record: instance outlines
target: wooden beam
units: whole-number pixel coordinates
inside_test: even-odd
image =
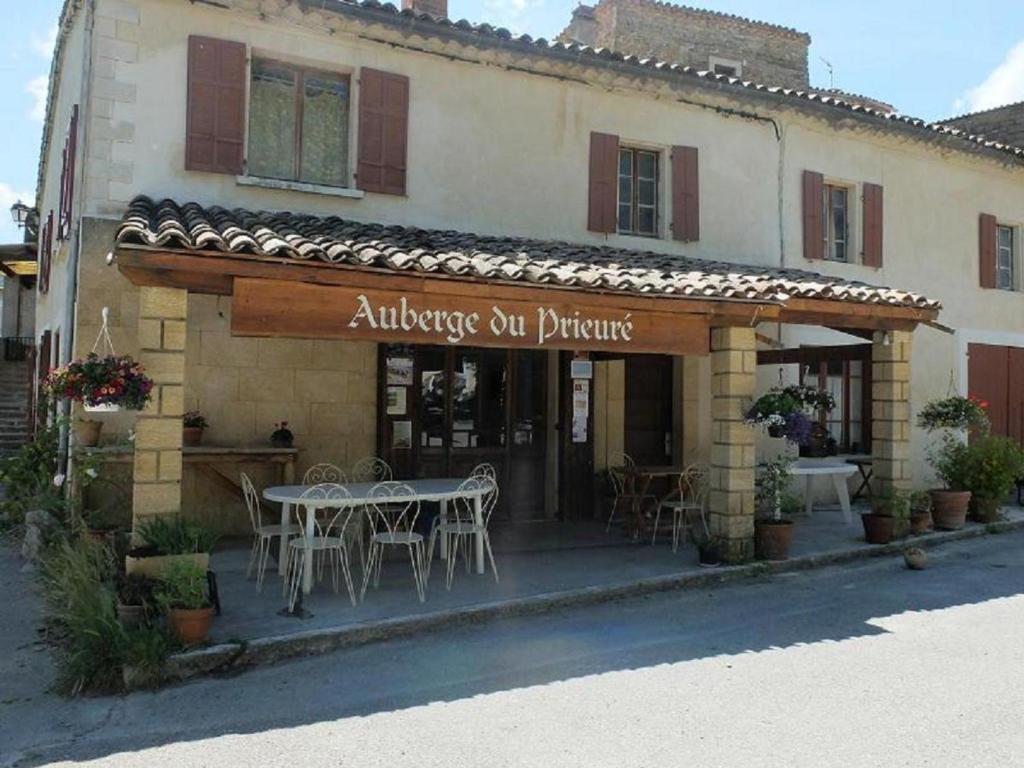
[[[835,360],[861,360],[866,361],[871,359],[872,345],[860,344],[836,345],[813,347],[790,348],[778,350],[762,350],[757,353],[757,359],[758,365],[804,364],[815,365],[824,361]]]

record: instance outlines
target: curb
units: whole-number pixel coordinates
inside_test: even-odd
[[[412,635],[437,629],[468,625],[496,619],[540,614],[561,608],[583,606],[669,591],[710,587],[773,574],[801,571],[898,554],[910,543],[925,548],[1017,530],[1024,530],[1023,519],[986,524],[973,524],[957,531],[934,532],[903,541],[878,546],[853,548],[802,556],[779,562],[764,561],[682,574],[662,576],[615,584],[581,588],[474,605],[460,608],[336,628],[327,628],[268,637],[250,641],[223,643],[201,649],[172,655],[166,662],[163,682],[179,682],[205,675],[222,674],[297,657],[323,654],[333,651]]]

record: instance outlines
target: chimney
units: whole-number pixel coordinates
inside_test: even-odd
[[[402,6],[403,10],[413,10],[420,13],[425,13],[438,18],[447,18],[447,0],[402,0]]]

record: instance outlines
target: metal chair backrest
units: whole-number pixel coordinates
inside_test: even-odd
[[[259,495],[247,474],[243,472],[240,476],[244,499],[246,504],[252,529],[254,533],[259,533],[262,526],[262,510]]]
[[[626,481],[623,467],[609,467],[608,472],[614,494],[616,498],[620,498],[625,495]]]
[[[384,481],[372,487],[367,495],[366,509],[373,530],[379,532],[384,531],[390,534],[394,534],[400,531],[414,531],[420,511],[420,501],[412,487],[405,483],[390,481]]]
[[[463,481],[457,489],[457,496],[450,502],[448,521],[452,523],[476,524],[475,510],[475,498],[480,498],[481,504],[481,520],[485,528],[489,525],[490,518],[497,505],[499,491],[497,483],[493,479],[483,476],[474,476]]]
[[[370,456],[357,461],[352,470],[352,478],[353,482],[389,482],[393,480],[393,473],[391,468],[382,458]]]
[[[304,485],[314,485],[326,483],[334,483],[343,484],[348,482],[347,478],[343,470],[335,465],[328,463],[318,463],[307,469],[302,480]]]
[[[492,480],[496,480],[497,475],[494,466],[488,463],[481,463],[474,468],[470,474],[470,477],[486,477]]]
[[[680,475],[678,480],[679,494],[680,501],[699,510],[701,514],[701,522],[705,529],[704,533],[709,534],[704,513],[707,500],[710,490],[710,468],[703,464],[694,464],[687,467]]]
[[[633,458],[627,453],[623,452],[622,454],[624,466],[629,469],[635,468],[636,464]]]
[[[333,516],[320,517],[314,514],[314,535],[318,537],[327,537],[338,524],[339,519],[344,518],[340,525],[341,530],[337,535],[341,535],[353,512],[350,492],[343,485],[328,482],[314,485],[304,491],[295,506],[295,514],[300,530],[305,538],[306,510],[307,502],[319,502],[315,505],[318,510],[337,510]],[[326,501],[332,502],[328,504],[322,503]]]

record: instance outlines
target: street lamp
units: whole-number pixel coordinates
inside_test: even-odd
[[[11,206],[11,210],[12,218],[19,229],[25,227],[29,219],[32,210],[29,206],[25,204],[20,199]]]

